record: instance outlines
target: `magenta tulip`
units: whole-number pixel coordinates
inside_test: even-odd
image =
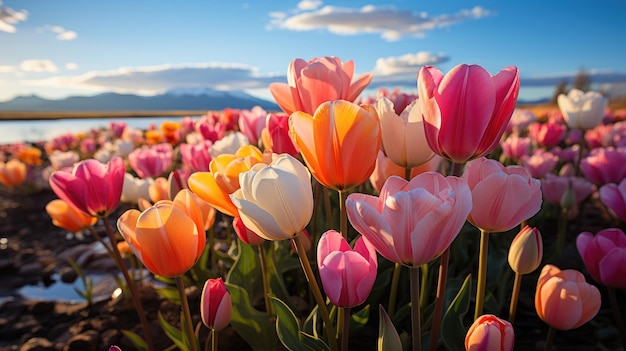
[[[49,179],[50,186],[57,196],[79,210],[94,217],[104,217],[111,213],[119,204],[121,196],[124,181],[125,169],[124,161],[119,156],[105,164],[93,159],[85,160],[75,164],[71,173],[63,171],[57,171],[52,174]]]
[[[269,113],[259,106],[255,106],[250,110],[241,110],[237,123],[238,123],[239,131],[243,133],[248,138],[250,145],[257,145],[261,137],[261,133],[265,126],[266,122],[266,118]]]
[[[515,67],[506,67],[494,76],[480,66],[462,64],[455,67],[445,75],[433,66],[423,66],[418,75],[418,100],[422,109],[427,142],[433,151],[443,157],[457,163],[462,163],[486,155],[495,149],[508,125],[516,103],[519,90],[519,70]]]
[[[618,184],[611,183],[603,185],[600,189],[599,193],[600,195],[600,199],[604,205],[608,207],[616,216],[626,222],[626,178]]]
[[[536,145],[546,148],[550,148],[558,145],[564,137],[568,127],[564,124],[552,122],[542,123],[537,122],[532,124],[528,127],[529,137],[534,141]]]
[[[580,166],[582,173],[591,181],[596,184],[601,185],[609,183],[618,183],[626,178],[626,149],[622,148],[617,148],[610,147],[606,148],[597,148],[592,150],[589,156],[582,159]]]
[[[195,144],[188,144],[186,143],[180,144],[180,152],[182,159],[183,164],[189,167],[192,172],[209,172],[209,164],[212,159],[209,152],[210,148],[213,143],[209,140],[203,140]]]
[[[576,246],[582,258],[586,268],[589,273],[594,280],[603,285],[611,288],[626,289],[626,248],[626,235],[621,229],[615,228],[603,229],[595,235],[589,232],[583,232],[579,234],[576,240]]]
[[[230,295],[221,277],[216,279],[209,279],[206,281],[202,291],[201,300],[201,319],[206,327],[217,331],[225,328],[230,322],[232,311],[232,303]]]
[[[532,178],[526,169],[515,165],[506,167],[497,161],[482,157],[468,163],[464,171],[462,178],[466,180],[472,192],[472,210],[468,220],[475,226],[487,232],[504,232],[513,228],[534,215],[540,210],[542,202],[541,184],[539,180]]]
[[[170,167],[173,161],[173,150],[171,145],[167,143],[163,143],[155,145],[142,147],[131,152],[128,156],[128,160],[131,167],[137,174],[140,178],[156,178],[163,175]]]
[[[329,230],[322,235],[319,241],[317,249],[317,258],[320,277],[327,296],[334,305],[340,307],[355,307],[364,303],[370,293],[377,275],[377,264],[376,249],[363,237],[358,237],[353,250],[340,233],[334,230]]]
[[[457,236],[471,209],[471,194],[469,188],[463,179],[451,176],[447,177],[435,172],[428,172],[417,175],[408,182],[399,176],[392,176],[387,179],[380,193],[380,197],[358,193],[350,194],[347,198],[346,207],[349,220],[356,230],[372,243],[378,252],[388,260],[411,267],[417,267],[432,260],[442,254]]]

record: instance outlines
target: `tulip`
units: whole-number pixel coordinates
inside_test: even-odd
[[[616,216],[626,222],[626,178],[618,184],[609,183],[602,186],[599,191],[600,197],[601,202],[611,210]]]
[[[558,96],[557,101],[559,107],[568,126],[573,129],[590,129],[600,124],[604,116],[605,110],[608,104],[608,99],[598,92],[592,91],[586,92],[576,89],[572,89],[567,95],[561,94]]]
[[[626,149],[609,147],[607,148],[597,148],[592,150],[589,156],[582,159],[580,166],[582,173],[589,180],[598,185],[603,185],[609,183],[618,183],[626,178]]]
[[[516,103],[519,90],[519,70],[515,67],[507,67],[492,77],[482,66],[461,64],[455,67],[444,76],[442,72],[431,66],[422,67],[418,76],[418,99],[423,114],[426,139],[431,149],[437,154],[458,164],[486,155],[495,149],[508,125]]]
[[[526,226],[514,237],[509,249],[508,258],[509,264],[513,271],[522,275],[530,273],[539,267],[543,256],[543,246],[541,234],[537,228]]]
[[[12,159],[6,162],[0,162],[0,183],[1,183],[8,187],[13,187],[17,186],[21,184],[25,181],[27,173],[27,166],[21,161],[17,159]]]
[[[564,137],[567,130],[567,126],[560,123],[546,122],[548,123],[537,123],[530,124],[528,130],[530,138],[534,141],[536,145],[547,148],[553,147],[559,144]]]
[[[532,177],[540,179],[551,173],[556,167],[559,161],[558,157],[552,153],[544,150],[545,149],[536,149],[531,156],[523,156],[521,160],[523,166],[529,173]]]
[[[81,231],[95,224],[98,219],[79,211],[63,200],[59,199],[56,199],[51,201],[46,205],[45,210],[52,219],[52,223],[56,226],[67,230],[74,233]]]
[[[209,152],[209,150],[213,143],[209,140],[203,140],[194,145],[190,144],[184,143],[180,145],[180,151],[182,159],[183,164],[189,167],[192,172],[205,172],[209,170],[209,165],[212,158]]]
[[[109,131],[111,132],[112,136],[117,138],[121,138],[127,126],[126,122],[122,121],[110,121],[109,124]]]
[[[544,198],[547,202],[558,206],[562,205],[562,201],[569,188],[572,191],[574,196],[574,204],[568,208],[578,205],[594,192],[594,185],[584,178],[572,176],[559,176],[552,174],[547,174],[545,178],[541,179],[541,187]]]
[[[201,319],[206,327],[217,331],[225,328],[230,323],[232,304],[230,295],[221,277],[216,279],[208,279],[205,283],[202,291],[201,300]]]
[[[548,264],[542,268],[536,287],[535,302],[536,311],[539,317],[551,327],[560,330],[571,330],[579,327],[596,316],[601,306],[601,298],[599,290],[594,286],[586,282],[583,274],[576,270],[570,269],[562,271],[554,265]]]
[[[506,130],[507,133],[519,133],[525,130],[531,124],[537,120],[537,116],[531,110],[515,108],[513,112]]]
[[[33,147],[26,147],[18,150],[14,153],[16,158],[24,163],[28,165],[40,165],[42,162],[41,155],[42,153],[40,149]]]
[[[352,81],[354,73],[354,62],[350,60],[345,62],[336,57],[322,57],[306,61],[302,59],[295,59],[290,62],[287,75],[288,83],[270,83],[269,88],[272,95],[282,110],[290,115],[298,110],[308,114],[313,114],[322,103],[337,100],[346,100],[352,103],[372,80],[372,73],[362,74]]]
[[[400,115],[404,109],[419,97],[415,94],[409,94],[402,92],[399,88],[395,88],[394,90],[390,92],[384,87],[378,90],[377,95],[380,97],[384,97],[391,101],[393,105],[393,108],[396,114]]]
[[[209,153],[213,159],[223,154],[233,154],[245,146],[250,145],[248,138],[244,134],[240,132],[232,132],[218,140],[217,139],[209,149]]]
[[[334,230],[329,230],[322,235],[319,241],[317,249],[317,259],[321,281],[328,298],[336,307],[355,307],[364,303],[370,293],[376,278],[377,264],[376,251],[372,245],[362,237],[358,237],[353,250],[340,233]]]
[[[124,178],[123,186],[121,196],[121,201],[134,204],[138,203],[140,198],[146,199],[150,198],[150,187],[152,182],[151,179],[144,179],[135,177],[129,173],[125,173]]]
[[[133,252],[153,274],[165,277],[176,277],[181,275],[191,268],[203,252],[206,241],[202,214],[189,190],[182,190],[173,201],[163,200],[142,212],[132,209],[125,212],[120,216],[117,222],[118,229],[124,238],[129,244]]]
[[[162,177],[159,177],[150,182],[148,190],[149,198],[153,203],[163,200],[170,200],[169,188],[170,184],[166,178]]]
[[[131,152],[128,156],[128,160],[131,167],[137,174],[140,178],[155,178],[163,175],[170,167],[173,161],[173,150],[171,144],[157,144],[155,145],[142,147]]]
[[[483,315],[476,319],[467,332],[465,339],[465,351],[493,351],[497,350],[504,351],[512,351],[514,347],[514,329],[510,322],[499,318],[491,314]]]
[[[77,209],[85,213],[95,217],[105,217],[113,211],[119,204],[124,181],[125,167],[123,160],[118,156],[105,165],[97,160],[90,159],[82,161],[74,165],[72,172],[58,171],[54,172],[50,177],[49,182],[52,189],[58,197],[64,200]]]
[[[165,121],[161,123],[160,128],[161,133],[166,142],[173,145],[179,142],[181,138],[181,125],[179,122],[169,121]]]
[[[289,116],[287,115],[268,114],[266,120],[266,125],[262,133],[262,139],[263,145],[266,149],[278,154],[287,153],[296,158],[299,156],[299,151],[293,141],[289,133]]]
[[[391,261],[411,267],[417,267],[432,260],[441,255],[457,236],[471,209],[471,193],[465,181],[456,177],[447,177],[435,172],[426,172],[416,176],[409,182],[398,176],[389,177],[381,190],[379,197],[358,193],[348,195],[346,205],[349,220],[356,230],[370,242],[382,256]]]
[[[626,256],[626,235],[620,228],[610,228],[599,231],[595,236],[589,232],[583,232],[579,234],[576,240],[576,246],[581,256],[587,270],[593,279],[603,285],[611,288],[626,289]]]
[[[392,174],[400,177],[406,177],[406,169],[398,165],[385,156],[382,150],[379,150],[375,168],[369,178],[370,182],[376,191],[380,193],[381,189],[385,182]],[[432,159],[423,165],[412,168],[410,172],[410,177],[412,178],[419,174],[430,171],[438,171],[442,158],[436,154]]]
[[[80,156],[77,152],[72,150],[70,151],[65,151],[55,150],[53,153],[48,155],[48,158],[50,162],[52,169],[57,170],[68,167],[73,167],[74,164],[80,160]]]
[[[239,238],[241,240],[245,243],[249,245],[254,246],[259,245],[265,242],[266,240],[265,238],[261,237],[253,231],[247,228],[243,221],[242,221],[240,217],[235,217],[232,224],[235,232]]]
[[[258,145],[261,135],[262,131],[265,127],[266,123],[266,118],[269,113],[259,106],[255,106],[250,110],[241,110],[240,115],[238,121],[238,125],[239,129],[249,140],[250,144],[254,145]]]
[[[239,188],[239,174],[249,170],[254,165],[260,162],[270,163],[259,149],[251,145],[241,147],[235,154],[223,154],[218,156],[211,161],[209,165],[209,172],[196,172],[191,175],[188,180],[188,185],[190,190],[219,211],[229,216],[234,217],[238,217],[238,211],[228,196]]]
[[[521,137],[516,133],[515,133],[508,136],[500,145],[502,149],[503,156],[507,158],[515,161],[519,161],[523,157],[529,154],[530,144],[530,138],[526,137]]]
[[[382,139],[382,147],[386,156],[398,165],[406,169],[415,167],[427,163],[435,155],[428,145],[425,135],[421,109],[419,104],[415,100],[409,105],[399,115],[395,112],[393,103],[387,97],[379,97],[376,101],[375,107],[380,119]]]
[[[290,116],[291,129],[295,142],[312,174],[321,184],[329,188],[340,191],[348,190],[367,181],[375,166],[377,153],[380,147],[381,135],[378,115],[373,107],[365,105],[360,106],[344,100],[337,100],[329,102],[322,103],[312,116],[305,112],[295,112]]]
[[[475,226],[487,232],[505,232],[513,228],[534,215],[540,210],[542,201],[541,185],[540,181],[531,177],[527,170],[520,166],[515,165],[506,167],[497,161],[483,157],[468,163],[462,176],[467,181],[472,193],[472,210],[468,220]]]
[[[302,231],[310,221],[313,210],[313,198],[309,172],[305,166],[296,159],[287,154],[283,154],[269,164],[257,164],[248,171],[240,174],[241,187],[230,195],[233,204],[237,209],[242,220],[248,228],[267,240],[277,240],[292,239]]]

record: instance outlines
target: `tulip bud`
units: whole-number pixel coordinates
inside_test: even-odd
[[[210,279],[205,282],[201,297],[201,317],[203,322],[209,329],[220,330],[226,327],[230,321],[232,308],[231,297],[221,277],[216,279]]]
[[[489,314],[483,315],[476,319],[466,334],[465,343],[465,347],[466,351],[486,351],[497,350],[506,351],[513,350],[514,344],[514,330],[510,322]]]
[[[517,273],[522,275],[530,273],[538,268],[542,260],[543,248],[542,238],[538,229],[533,227],[525,226],[516,236],[511,243],[508,256],[508,262],[512,269]]]
[[[563,209],[569,209],[573,208],[576,204],[576,196],[570,183],[566,190],[561,198],[560,204]]]

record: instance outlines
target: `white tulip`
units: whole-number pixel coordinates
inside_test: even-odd
[[[560,109],[566,122],[570,128],[586,130],[593,128],[600,124],[604,116],[608,103],[608,99],[598,92],[592,91],[585,93],[577,89],[573,89],[566,95],[562,94],[558,96],[557,102]]]

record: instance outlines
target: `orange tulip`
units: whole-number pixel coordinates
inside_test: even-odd
[[[16,157],[21,161],[29,165],[38,165],[42,164],[41,155],[42,153],[40,149],[33,147],[28,147],[18,150],[16,153]]]
[[[339,191],[348,190],[368,180],[374,169],[378,152],[381,142],[381,133],[378,115],[374,107],[367,105],[358,105],[342,99],[321,104],[313,116],[303,112],[295,112],[290,117],[290,127],[294,140],[299,148],[303,158],[310,170],[312,175],[322,184],[327,187]]]
[[[229,216],[238,217],[238,210],[233,204],[229,196],[233,192],[240,188],[239,181],[239,174],[248,171],[254,165],[261,162],[266,163],[270,163],[266,156],[257,147],[250,145],[242,146],[235,154],[223,154],[218,156],[211,161],[209,167],[209,172],[196,172],[191,175],[188,180],[188,185],[192,192],[219,211]]]
[[[163,177],[159,177],[155,179],[154,178],[154,182],[150,184],[148,189],[150,200],[155,203],[161,200],[165,200],[169,199],[169,183],[167,179]]]
[[[117,223],[118,228],[124,238],[129,244],[133,252],[152,273],[166,277],[174,277],[182,275],[194,265],[204,250],[206,239],[203,228],[204,224],[201,211],[189,189],[184,189],[177,194],[173,201],[165,200],[159,202],[142,212],[132,209],[127,211],[120,216]]]
[[[601,305],[601,297],[598,289],[593,285],[586,282],[583,274],[576,270],[570,269],[562,271],[557,267],[548,263],[542,270],[537,283],[535,299],[536,312],[541,319],[553,328],[561,330],[569,330],[577,328],[595,317],[598,312]]]
[[[97,220],[97,217],[93,217],[77,210],[64,200],[56,199],[49,202],[45,207],[46,211],[52,219],[52,223],[56,226],[75,233],[83,230],[95,224]]]
[[[1,183],[8,187],[13,187],[19,185],[23,183],[26,177],[27,169],[26,165],[21,161],[17,159],[12,159],[5,163],[0,161],[0,183]]]

